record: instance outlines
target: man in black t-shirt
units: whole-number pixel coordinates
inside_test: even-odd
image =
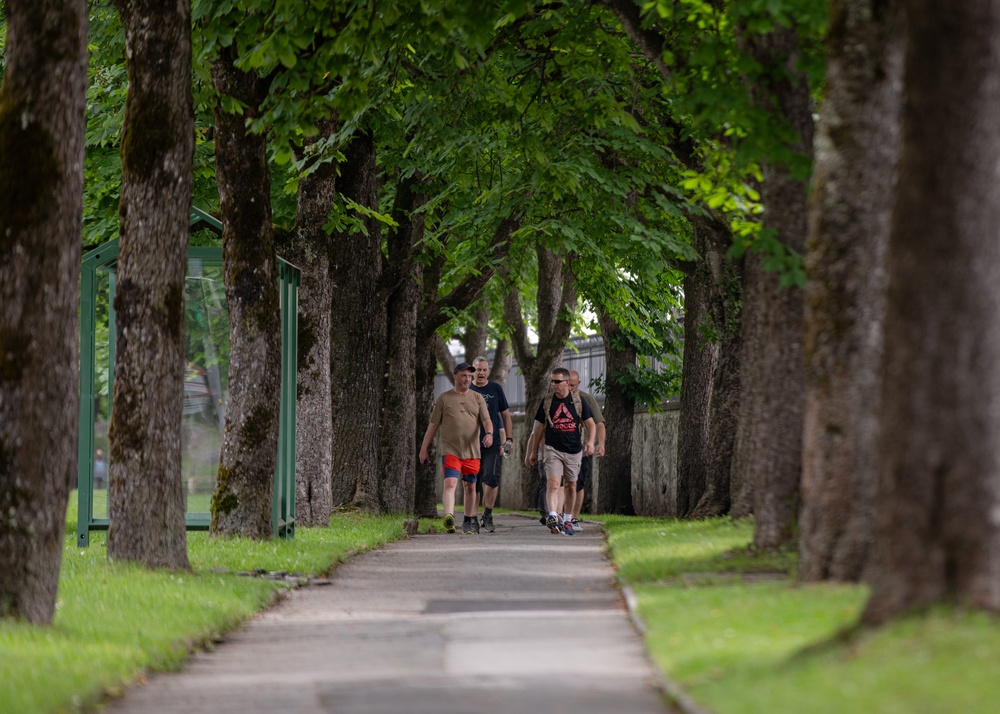
[[[547,414],[544,401],[536,413],[534,426],[525,455],[525,463],[529,468],[538,462],[537,448],[543,434],[545,442],[544,468],[546,479],[546,500],[549,513],[545,523],[552,533],[574,534],[571,521],[561,521],[561,514],[564,510],[563,502],[573,504],[582,457],[593,454],[596,429],[588,403],[572,397],[568,383],[570,372],[562,367],[552,371],[551,378],[553,393]],[[587,440],[584,445],[581,435],[581,425],[587,425]]]

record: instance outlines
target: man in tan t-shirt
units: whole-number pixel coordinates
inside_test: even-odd
[[[482,445],[488,448],[493,440],[493,425],[484,397],[470,388],[475,370],[471,365],[461,361],[454,369],[454,388],[441,394],[435,404],[419,453],[420,463],[429,463],[428,451],[439,426],[441,433],[439,450],[442,455],[444,478],[443,503],[445,512],[444,525],[446,532],[455,533],[454,507],[457,479],[462,477],[464,488],[464,514],[463,533],[479,533],[479,524],[476,515],[476,496],[475,485],[480,466],[480,423],[484,430]]]

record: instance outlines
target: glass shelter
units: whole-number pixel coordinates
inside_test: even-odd
[[[186,525],[189,530],[207,530],[210,523],[210,501],[215,489],[228,395],[229,329],[221,247],[189,247],[185,287],[185,323],[186,355],[182,425],[182,471],[186,504]],[[88,546],[90,531],[108,528],[109,423],[115,355],[115,301],[118,242],[117,238],[85,253],[81,273],[80,398],[78,472],[78,547]],[[272,524],[275,537],[294,537],[296,364],[297,344],[297,294],[300,277],[298,268],[278,258],[282,343],[280,426],[272,506]],[[199,209],[191,209],[191,230],[207,228],[221,234],[221,222]]]

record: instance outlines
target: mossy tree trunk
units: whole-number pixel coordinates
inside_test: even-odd
[[[746,279],[754,284],[745,293],[744,323],[752,326],[751,334],[744,333],[741,363],[745,386],[752,379],[752,394],[744,385],[739,431],[743,452],[732,480],[743,488],[740,503],[750,496],[755,520],[754,545],[761,549],[773,549],[793,541],[796,535],[802,455],[802,427],[804,400],[803,333],[803,292],[797,287],[782,287],[779,274],[764,270],[764,254],[754,251],[747,258]],[[748,53],[761,67],[774,69],[757,80],[753,88],[755,101],[787,122],[797,141],[791,148],[800,155],[811,156],[813,127],[811,96],[807,80],[795,66],[798,49],[795,28],[779,28],[765,35],[750,35],[744,42]],[[791,167],[771,161],[763,164],[762,198],[765,228],[773,230],[785,247],[803,255],[807,230],[806,181],[793,174]]]
[[[191,82],[191,21],[189,4],[117,0],[116,4],[124,26],[129,80],[122,143],[122,183],[120,239],[115,307],[117,328],[114,390],[109,430],[110,454],[108,558],[135,561],[154,567],[187,568],[181,428],[185,365],[184,294],[192,185],[194,134]]]
[[[332,239],[325,228],[336,197],[336,165],[321,162],[310,174],[299,177],[296,226],[280,244],[282,256],[302,269],[298,296],[298,326],[296,442],[296,522],[305,526],[328,526],[333,505],[332,484],[332,418],[330,372],[330,342],[331,294],[329,259]],[[333,121],[319,122],[319,134],[306,142],[306,150],[332,134],[337,125]]]
[[[7,38],[3,83],[0,89],[0,256],[0,424],[0,618],[12,618],[49,625],[54,615],[64,538],[66,502],[76,472],[78,401],[78,289],[81,243],[86,85],[86,3],[81,0],[6,0]]]
[[[516,280],[507,288],[504,301],[504,318],[512,332],[510,339],[525,385],[525,410],[528,427],[523,434],[520,452],[525,455],[536,412],[550,387],[550,372],[561,365],[562,354],[570,334],[577,301],[576,280],[571,267],[571,256],[564,256],[538,244],[536,250],[538,270],[536,298],[538,347],[533,351],[528,338],[527,325],[522,309]],[[520,468],[525,469],[521,482],[520,501],[530,507],[538,502],[539,478],[537,466],[528,469],[521,463]],[[522,266],[512,266],[506,269],[508,276],[523,273]]]
[[[272,536],[272,500],[279,424],[281,345],[278,277],[270,201],[270,183],[265,136],[249,133],[245,122],[257,114],[257,108],[266,96],[266,82],[256,76],[238,71],[225,56],[214,64],[211,77],[218,93],[238,98],[247,109],[238,114],[227,113],[219,104],[215,109],[216,170],[223,224],[224,277],[230,321],[230,369],[226,424],[215,493],[211,505],[211,531],[214,535],[237,534],[259,539]]]
[[[843,0],[834,4],[828,45],[826,94],[819,121],[807,257],[806,324],[806,403],[804,432],[799,577],[805,581],[826,580],[856,581],[862,577],[871,546],[877,464],[878,407],[881,384],[878,370],[881,359],[885,302],[885,256],[890,229],[892,196],[899,143],[903,42],[902,12],[898,2],[887,3],[882,13],[874,13],[870,2]]]
[[[741,316],[743,278],[743,261],[729,258],[727,252],[732,240],[727,227],[714,221],[703,221],[695,227],[697,248],[710,277],[710,289],[708,305],[718,349],[712,384],[712,393],[709,415],[707,458],[703,493],[692,511],[688,514],[688,518],[706,518],[729,513],[731,501],[731,475],[736,429],[741,400],[740,382]]]
[[[942,602],[995,612],[1000,611],[1000,413],[1000,240],[996,239],[1000,218],[1000,139],[995,128],[1000,111],[1000,7],[995,3],[945,4],[925,1],[906,3],[902,136],[887,262],[888,284],[874,554],[869,578],[873,592],[862,620],[873,624]]]
[[[596,512],[629,515],[635,515],[635,510],[632,497],[632,450],[636,402],[616,376],[637,365],[637,351],[621,337],[618,325],[606,311],[599,309],[597,314],[605,349],[605,359],[606,391],[603,411],[606,425],[606,454],[601,463],[595,506]]]
[[[709,447],[713,377],[718,359],[719,346],[714,334],[714,325],[709,308],[711,278],[705,261],[700,259],[685,265],[684,288],[684,343],[682,368],[681,405],[678,427],[676,517],[685,517],[694,509],[704,492],[708,461],[710,456]]]
[[[334,503],[350,503],[376,513],[380,507],[380,439],[383,379],[386,355],[386,316],[381,296],[383,267],[379,226],[375,218],[366,218],[366,230],[335,235],[331,245],[330,268],[332,287],[331,334],[331,401],[333,429],[332,484]],[[375,143],[370,133],[359,132],[343,150],[345,161],[340,167],[339,192],[363,207],[377,208],[378,180]]]
[[[397,224],[387,239],[387,258],[383,273],[384,291],[387,307],[387,354],[385,368],[381,438],[381,508],[387,512],[410,513],[414,511],[417,447],[415,430],[417,401],[417,327],[422,288],[423,268],[417,257],[422,248],[424,220],[420,210],[428,196],[422,191],[418,174],[398,182],[392,217]]]

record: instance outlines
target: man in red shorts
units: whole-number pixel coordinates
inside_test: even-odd
[[[420,449],[419,458],[422,463],[429,463],[428,451],[436,433],[440,429],[440,452],[443,458],[444,483],[443,496],[445,530],[450,533],[455,532],[454,506],[457,481],[461,477],[464,485],[464,514],[463,533],[479,533],[475,486],[480,466],[480,423],[483,428],[482,446],[489,448],[494,438],[492,421],[484,397],[470,388],[475,370],[471,365],[461,361],[454,369],[454,388],[441,394],[436,402]]]

